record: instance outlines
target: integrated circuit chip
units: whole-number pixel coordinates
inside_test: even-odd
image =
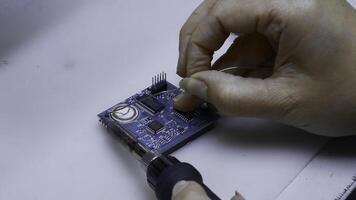
[[[164,127],[159,121],[154,120],[147,125],[149,129],[155,133],[156,133]]]
[[[175,112],[176,116],[177,116],[181,119],[185,121],[189,121],[193,119],[195,116],[194,112],[180,112],[182,111],[175,110]]]
[[[151,112],[155,114],[164,109],[164,105],[155,98],[153,96],[147,95],[142,95],[144,96],[137,97],[137,99],[141,105],[142,105]]]

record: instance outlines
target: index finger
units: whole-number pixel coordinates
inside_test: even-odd
[[[263,34],[274,21],[273,20],[276,15],[276,12],[271,5],[263,1],[233,0],[226,0],[222,1],[217,1],[208,13],[208,15],[200,21],[195,29],[194,29],[188,42],[186,48],[182,48],[181,54],[186,54],[186,63],[185,67],[186,75],[189,76],[197,72],[211,69],[211,62],[214,52],[221,47],[230,33],[248,33],[259,32]]]
[[[180,31],[179,42],[179,57],[177,67],[177,74],[181,76],[181,77],[185,77],[186,75],[186,53],[185,55],[187,45],[193,32],[201,21],[202,21],[202,19],[208,15],[209,10],[213,7],[217,0],[205,0],[197,7],[182,27]]]

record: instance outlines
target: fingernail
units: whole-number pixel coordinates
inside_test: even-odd
[[[197,79],[191,78],[185,78],[180,81],[179,86],[188,93],[192,95],[196,96],[204,100],[207,100],[207,97],[208,87],[204,82]]]

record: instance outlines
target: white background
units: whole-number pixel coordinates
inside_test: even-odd
[[[46,0],[0,0],[0,177],[0,199],[9,200],[68,199],[105,200],[128,199],[154,199],[153,193],[145,182],[145,175],[139,165],[99,124],[96,114],[149,85],[152,76],[161,71],[167,72],[169,81],[176,83],[180,80],[175,74],[178,44],[178,33],[181,26],[200,1],[159,0],[151,1],[127,0],[100,0],[95,1],[73,0],[50,1]],[[231,197],[236,189],[248,199],[275,199],[305,166],[326,140],[289,127],[258,120],[246,119],[224,119],[217,128],[176,152],[175,156],[196,166],[203,175],[207,184],[220,196],[224,199]]]

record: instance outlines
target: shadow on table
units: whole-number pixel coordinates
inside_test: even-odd
[[[247,148],[252,148],[257,150],[262,149],[272,149],[281,150],[285,149],[298,151],[300,149],[306,146],[310,146],[310,143],[322,144],[326,142],[329,138],[324,137],[311,134],[300,129],[289,126],[265,120],[246,118],[225,118],[218,124],[215,131],[219,133],[214,135],[214,136],[219,142],[232,147],[235,146]]]
[[[252,148],[257,150],[262,149],[290,150],[297,151],[302,150],[311,146],[315,145],[326,146],[322,149],[323,153],[322,156],[334,157],[338,159],[344,157],[356,157],[356,136],[336,138],[331,138],[314,135],[303,130],[286,125],[264,120],[245,118],[231,118],[222,120],[217,126],[215,131],[219,133],[214,135],[218,142],[232,147],[237,146],[247,148]]]
[[[321,155],[322,157],[333,158],[341,159],[346,157],[348,158],[352,157],[356,159],[356,136],[350,136],[348,137],[336,138],[332,139],[328,142]]]

